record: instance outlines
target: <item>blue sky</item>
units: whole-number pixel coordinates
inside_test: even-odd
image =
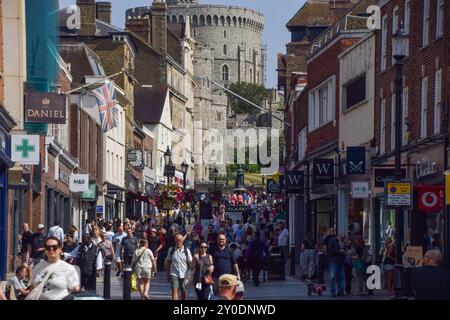
[[[290,41],[290,36],[285,26],[289,20],[298,10],[306,0],[200,0],[200,4],[211,4],[232,5],[246,7],[257,10],[264,14],[265,18],[265,28],[263,41],[267,46],[266,87],[271,88],[276,87],[277,78],[276,75],[276,58],[278,52],[285,52],[285,45]],[[111,0],[113,9],[113,24],[119,27],[124,27],[125,10],[131,7],[147,5],[151,4],[152,0]],[[64,7],[70,4],[75,4],[77,0],[60,0],[60,7]]]

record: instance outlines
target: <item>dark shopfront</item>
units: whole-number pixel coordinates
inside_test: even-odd
[[[410,154],[410,158],[412,165],[410,168],[410,175],[413,179],[414,183],[414,206],[410,216],[411,222],[411,241],[413,245],[423,246],[426,251],[432,243],[427,243],[426,239],[424,236],[428,232],[435,236],[435,245],[444,251],[445,219],[445,212],[443,202],[443,197],[445,188],[444,163],[444,149],[443,144],[439,143],[434,146],[426,148]]]
[[[8,170],[13,164],[8,154],[8,150],[10,145],[10,141],[9,132],[15,124],[14,120],[10,116],[2,106],[0,106],[0,279],[4,280],[6,275],[7,263],[7,249],[8,203]]]

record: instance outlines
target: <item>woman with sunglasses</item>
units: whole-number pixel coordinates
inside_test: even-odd
[[[41,261],[33,270],[33,276],[31,282],[32,289],[34,288],[43,281],[45,281],[42,291],[37,300],[61,300],[73,292],[80,291],[80,279],[75,267],[60,259],[62,252],[62,248],[61,241],[55,237],[51,236],[45,239],[44,247],[47,260],[45,261]]]
[[[206,242],[201,242],[198,251],[198,253],[194,255],[194,265],[195,271],[194,275],[195,285],[195,289],[197,294],[198,300],[207,300],[212,292],[213,284],[208,282],[212,280],[212,275],[214,268],[213,259],[211,255],[207,254],[208,247]]]

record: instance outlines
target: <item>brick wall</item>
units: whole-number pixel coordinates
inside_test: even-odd
[[[442,38],[436,39],[436,1],[430,1],[430,18],[429,45],[422,49],[423,7],[423,1],[410,1],[411,11],[410,10],[409,57],[405,60],[404,71],[404,86],[408,86],[408,108],[407,121],[409,125],[409,143],[416,142],[421,139],[421,83],[423,76],[428,77],[428,83],[427,100],[428,104],[427,121],[427,137],[433,135],[434,127],[434,109],[435,71],[438,66],[442,71],[442,102],[449,101],[450,84],[449,75],[450,65],[448,56],[450,48],[450,20],[445,13],[450,11],[450,1],[444,1],[444,34]],[[398,5],[399,9],[399,21],[404,20],[404,1],[391,1],[381,8],[381,16],[387,15],[387,49],[386,70],[381,73],[381,53],[382,33],[379,29],[376,34],[376,48],[375,115],[375,135],[377,144],[380,148],[381,126],[381,101],[384,97],[386,101],[385,122],[386,126],[385,147],[387,153],[390,149],[391,144],[395,144],[395,141],[391,141],[391,96],[395,91],[395,68],[392,64],[392,24],[393,8]],[[440,119],[444,117],[442,111]]]
[[[335,123],[331,122],[313,131],[308,133],[307,140],[307,153],[315,150],[328,143],[338,139],[339,133],[339,67],[338,55],[358,40],[355,38],[349,39],[341,38],[325,50],[316,54],[313,60],[308,60],[307,72],[308,74],[308,87],[310,91],[315,88],[330,77],[335,75]]]

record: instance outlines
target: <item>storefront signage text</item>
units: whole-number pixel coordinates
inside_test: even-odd
[[[286,184],[285,189],[286,193],[297,194],[302,193],[304,188],[304,172],[302,171],[287,171],[285,175],[285,180]]]
[[[395,175],[394,172],[395,172],[393,168],[388,168],[390,169],[376,169],[374,170],[375,184],[375,188],[384,188],[385,184],[385,181],[393,180]],[[406,179],[406,169],[402,169],[402,179]]]
[[[54,93],[48,93],[28,92],[26,97],[25,122],[38,123],[66,124],[66,96]]]
[[[313,164],[313,184],[334,184],[334,159],[314,159]]]
[[[70,191],[73,192],[85,192],[89,191],[89,175],[85,174],[74,174],[70,176]]]
[[[352,198],[357,199],[365,199],[369,198],[369,181],[352,181],[351,186]]]
[[[416,163],[416,178],[418,179],[431,175],[435,174],[437,171],[437,162],[435,161],[431,161],[433,160],[428,157],[424,157],[424,158]]]
[[[386,182],[385,194],[386,196],[386,205],[396,207],[412,207],[412,184],[409,182]]]
[[[70,175],[65,172],[61,170],[60,170],[59,174],[59,178],[64,184],[69,185],[70,185]]]

